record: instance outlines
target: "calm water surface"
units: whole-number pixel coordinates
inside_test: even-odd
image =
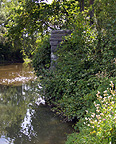
[[[37,78],[35,76],[33,73],[33,69],[30,67],[23,64],[12,64],[8,65],[0,66],[0,144],[64,144],[68,134],[73,132],[73,130],[71,126],[71,123],[64,123],[52,112],[50,110],[45,104],[45,102],[39,95],[37,91],[37,85],[35,85],[33,81]]]

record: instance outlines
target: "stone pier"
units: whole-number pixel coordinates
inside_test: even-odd
[[[69,30],[53,30],[51,33],[50,43],[51,47],[51,69],[53,69],[54,68],[56,64],[56,60],[58,59],[57,55],[55,55],[55,51],[56,52],[58,47],[60,44],[65,38],[64,37],[71,34],[71,31]]]

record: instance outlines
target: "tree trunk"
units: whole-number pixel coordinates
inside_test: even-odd
[[[93,9],[94,0],[90,0],[89,2],[91,3],[89,3],[91,7],[92,4],[92,10],[90,12],[90,24],[91,26],[94,22],[93,18],[94,14],[94,7]]]
[[[82,0],[82,11],[84,11],[84,0]]]
[[[80,12],[84,11],[84,0],[80,0]]]

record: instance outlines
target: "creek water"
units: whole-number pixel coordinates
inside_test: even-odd
[[[73,132],[72,124],[70,123],[66,123],[62,122],[60,118],[53,113],[47,105],[45,105],[45,102],[38,93],[38,88],[37,90],[38,85],[34,82],[36,78],[36,77],[33,72],[33,69],[29,66],[19,63],[20,64],[1,65],[0,68],[0,144],[65,144],[66,138],[67,138],[67,134],[69,134]]]

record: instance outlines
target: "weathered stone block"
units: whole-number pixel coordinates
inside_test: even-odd
[[[51,51],[51,60],[52,60],[56,61],[58,57],[59,56],[54,55],[53,51],[52,53]]]
[[[55,46],[51,46],[51,52],[53,52],[53,53],[57,51],[57,47]]]
[[[56,40],[54,41],[50,41],[50,45],[52,46],[56,46],[56,48],[59,42]]]
[[[51,32],[51,36],[53,34],[65,34],[63,33],[67,34],[71,34],[71,30],[54,30]]]
[[[54,40],[61,41],[65,39],[61,36],[59,37],[52,37],[51,36],[50,41],[56,41]]]
[[[54,68],[57,63],[57,61],[56,61],[58,58],[59,57],[54,54],[57,50],[59,48],[57,47],[61,44],[60,43],[66,38],[64,37],[68,35],[71,34],[71,31],[69,30],[53,30],[51,33],[50,43],[51,47],[51,70]]]
[[[53,34],[51,35],[51,39],[60,39],[61,37],[61,39],[67,35],[64,33],[62,34]]]

